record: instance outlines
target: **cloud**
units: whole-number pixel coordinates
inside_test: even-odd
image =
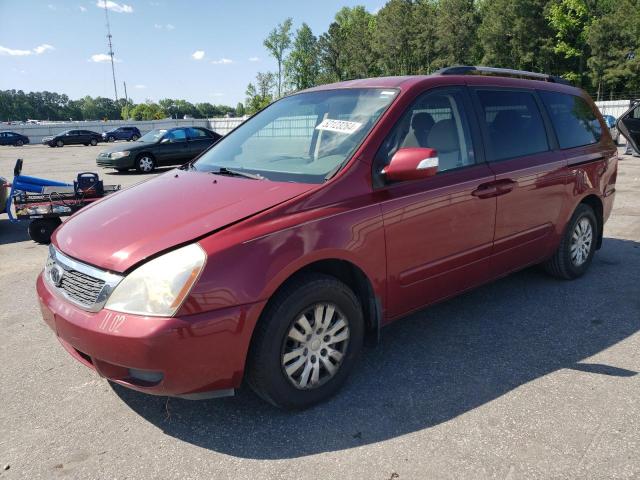
[[[47,6],[50,10],[54,11],[56,10],[56,6],[52,4],[48,4]]]
[[[249,62],[256,62],[260,61],[260,58],[256,56],[253,56],[248,59]]]
[[[229,64],[233,63],[233,60],[226,58],[220,58],[222,59],[212,61],[211,63],[214,64]]]
[[[145,89],[148,87],[145,85],[141,84],[138,84],[134,85],[134,88],[139,89]]]
[[[224,93],[219,92],[216,92],[209,94],[213,97],[223,97],[224,95]]]
[[[41,54],[49,50],[54,50],[54,47],[48,44],[43,44],[34,48],[33,51],[36,54]]]
[[[78,7],[80,11],[84,13],[85,12],[87,11],[87,8],[83,6],[80,6]]]
[[[116,13],[133,13],[133,7],[129,5],[117,3],[113,1],[109,0],[98,0],[96,4],[97,7],[102,9],[106,8]]]
[[[191,55],[193,59],[197,60],[201,60],[204,58],[205,54],[206,53],[202,50],[197,50]]]
[[[30,50],[13,49],[6,47],[0,46],[0,55],[17,56],[27,56],[35,54],[39,55],[49,50],[53,50],[55,48],[48,44],[42,44]]]
[[[169,31],[171,31],[175,29],[176,27],[172,24],[165,24],[167,25],[157,24],[158,23],[154,24],[154,28],[160,30],[165,29]]]
[[[11,49],[6,47],[0,46],[0,55],[19,56],[25,56],[30,55],[33,53],[31,50],[27,50]]]
[[[97,63],[101,63],[110,62],[110,56],[107,54],[99,53],[101,54],[96,54],[92,55],[90,59],[88,61]],[[117,63],[121,63],[121,60],[118,59],[114,57],[114,62]]]
[[[166,27],[167,30],[174,30],[175,28],[175,26],[171,24],[167,24]]]

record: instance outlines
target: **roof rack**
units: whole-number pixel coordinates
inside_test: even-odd
[[[560,77],[547,74],[511,69],[500,68],[480,66],[467,66],[462,65],[458,66],[446,67],[435,72],[434,74],[441,75],[453,75],[482,74],[514,77],[537,80],[568,85],[572,85],[570,82]]]

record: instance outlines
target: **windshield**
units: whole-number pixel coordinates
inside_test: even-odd
[[[304,93],[287,97],[273,104],[247,121],[219,142],[192,165],[196,170],[216,172],[223,168],[258,174],[270,180],[306,183],[320,183],[337,171],[350,157],[397,94],[397,89],[370,89],[362,88],[332,90]]]
[[[138,141],[143,142],[156,142],[168,131],[165,129],[156,129],[147,133],[141,137]]]

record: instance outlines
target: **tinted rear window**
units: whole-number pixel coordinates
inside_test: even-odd
[[[488,157],[490,161],[494,161],[530,155],[549,150],[548,142],[543,120],[534,95],[530,92],[504,91],[489,90],[491,91],[478,91],[488,138]]]
[[[548,111],[558,138],[560,148],[564,149],[593,144],[598,142],[601,137],[601,125],[594,112],[584,99],[574,95],[552,92],[540,92],[541,97]]]

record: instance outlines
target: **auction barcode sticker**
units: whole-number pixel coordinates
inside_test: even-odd
[[[351,134],[358,130],[362,125],[361,123],[342,120],[329,119],[325,119],[315,128],[318,130],[323,130],[347,134]]]

